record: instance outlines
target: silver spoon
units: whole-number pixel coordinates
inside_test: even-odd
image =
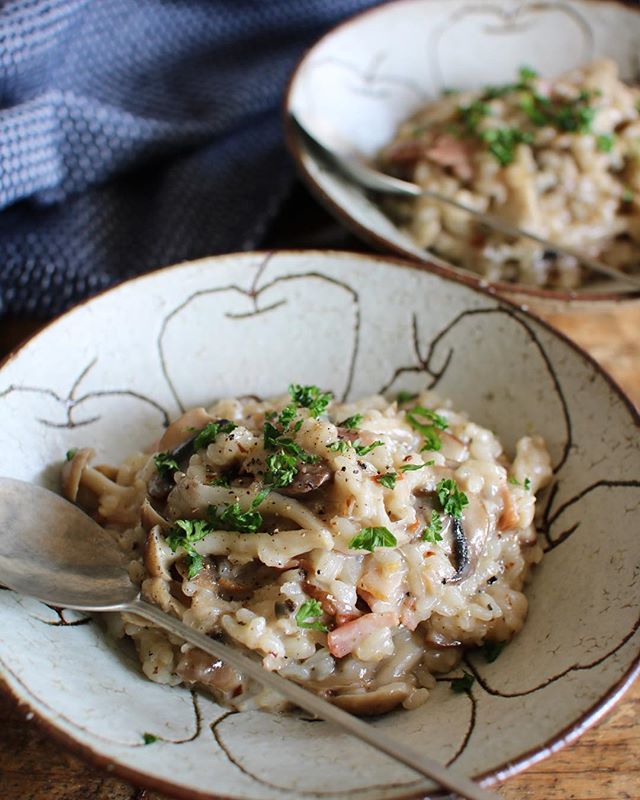
[[[622,272],[573,248],[557,244],[534,233],[510,224],[495,215],[486,214],[438,192],[424,188],[414,183],[388,175],[372,168],[365,157],[355,147],[338,133],[323,119],[310,117],[305,124],[292,112],[289,117],[297,130],[317,149],[324,160],[331,163],[350,179],[364,188],[381,193],[415,197],[424,196],[456,208],[473,216],[481,223],[512,237],[522,237],[530,239],[558,254],[575,258],[589,270],[640,289],[640,277]]]
[[[88,611],[117,611],[135,614],[181,638],[211,655],[226,662],[258,682],[278,692],[293,703],[314,715],[339,726],[354,736],[468,800],[498,800],[497,796],[425,755],[412,749],[278,674],[266,671],[259,662],[239,651],[196,631],[141,598],[137,587],[130,581],[127,571],[128,560],[108,533],[77,507],[53,492],[29,483],[0,477],[0,583],[11,589],[55,606]]]

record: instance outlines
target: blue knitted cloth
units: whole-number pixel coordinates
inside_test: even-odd
[[[292,168],[284,149],[279,110],[287,77],[305,48],[334,23],[372,3],[365,0],[5,0],[0,7],[0,312],[46,317],[56,313],[83,298],[126,277],[186,259],[256,246],[292,182]]]

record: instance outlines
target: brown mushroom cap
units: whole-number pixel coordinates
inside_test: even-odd
[[[64,496],[72,502],[76,501],[82,477],[84,471],[95,454],[94,450],[90,448],[83,448],[76,451],[72,459],[64,463],[62,471],[62,488]]]
[[[412,690],[407,684],[398,682],[386,685],[367,693],[344,694],[328,698],[331,703],[357,716],[373,716],[385,714],[405,701]]]
[[[203,407],[198,407],[188,411],[172,423],[166,430],[157,445],[157,449],[162,452],[173,450],[179,445],[193,436],[194,430],[200,430],[205,427],[208,423],[214,421],[213,417],[209,415]]]

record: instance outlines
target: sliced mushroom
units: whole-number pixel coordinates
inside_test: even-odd
[[[145,531],[149,531],[156,525],[163,529],[170,527],[170,524],[153,506],[146,497],[141,505],[140,516],[141,524]]]
[[[446,584],[457,584],[464,580],[475,571],[480,556],[484,550],[489,530],[489,521],[487,513],[481,501],[472,495],[468,497],[469,503],[462,515],[462,520],[450,516],[453,540],[453,550],[455,573],[451,578],[446,579]]]
[[[62,487],[64,496],[72,502],[76,502],[82,477],[84,471],[95,454],[94,450],[90,448],[78,449],[70,461],[66,461],[62,470]]]
[[[213,422],[214,418],[209,415],[204,408],[198,407],[188,411],[172,423],[166,430],[158,443],[158,450],[162,452],[175,450],[177,447],[193,437],[194,430],[198,431],[204,428],[209,422]]]
[[[332,594],[322,589],[307,581],[303,581],[301,587],[306,595],[320,602],[323,612],[330,616],[335,618],[338,626],[362,616],[362,612],[341,601]]]
[[[383,686],[371,692],[363,693],[344,694],[328,698],[333,704],[357,716],[373,716],[385,714],[405,701],[413,689],[408,684],[399,682]]]
[[[301,464],[297,471],[291,484],[283,488],[278,489],[279,493],[284,495],[297,497],[314,491],[333,478],[333,471],[327,462],[323,460],[316,461],[318,462],[307,464]]]
[[[181,656],[176,668],[176,672],[186,683],[195,683],[235,696],[242,687],[242,678],[239,673],[218,659],[195,648],[191,648]]]
[[[169,570],[169,566],[175,559],[175,557],[162,535],[160,526],[156,524],[147,534],[145,541],[143,552],[143,562],[148,575],[153,578],[160,578],[166,581],[171,581],[171,576]]]

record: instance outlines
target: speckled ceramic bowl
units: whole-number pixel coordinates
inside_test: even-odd
[[[493,664],[471,654],[464,667],[477,677],[470,694],[456,694],[442,681],[422,708],[377,719],[371,723],[469,774],[497,780],[527,766],[572,738],[606,711],[638,671],[638,508],[640,504],[640,458],[637,417],[627,401],[592,361],[540,322],[491,295],[397,261],[339,253],[305,252],[224,256],[172,268],[126,283],[61,317],[9,358],[0,371],[0,473],[56,488],[64,451],[82,445],[96,446],[100,459],[111,463],[152,440],[181,409],[224,395],[280,393],[291,380],[331,388],[339,398],[431,386],[498,434],[509,449],[523,432],[538,431],[548,439],[555,470],[553,483],[541,500],[543,540],[548,551],[528,591],[532,607],[524,629]],[[10,692],[53,734],[74,750],[140,784],[190,798],[364,798],[376,800],[424,795],[425,785],[414,774],[323,723],[259,712],[233,713],[202,695],[154,684],[143,678],[133,653],[110,644],[97,623],[74,612],[55,609],[0,590],[0,671]],[[145,746],[144,733],[158,738]]]
[[[330,212],[362,238],[382,250],[423,262],[425,268],[446,275],[458,274],[476,285],[481,283],[480,275],[451,265],[417,245],[384,214],[367,193],[325,166],[295,132],[288,115],[293,111],[311,132],[321,120],[370,158],[394,136],[398,124],[446,88],[472,88],[509,82],[524,63],[550,77],[604,55],[618,62],[623,80],[639,81],[638,42],[640,38],[640,7],[611,0],[547,0],[540,2],[509,0],[482,3],[477,0],[395,0],[369,10],[336,27],[309,50],[293,74],[284,106],[288,145],[303,178]],[[610,282],[599,281],[577,291],[557,290],[496,282],[491,285],[509,298],[548,310],[562,310],[572,306],[610,305],[640,299],[640,290],[621,289]]]

